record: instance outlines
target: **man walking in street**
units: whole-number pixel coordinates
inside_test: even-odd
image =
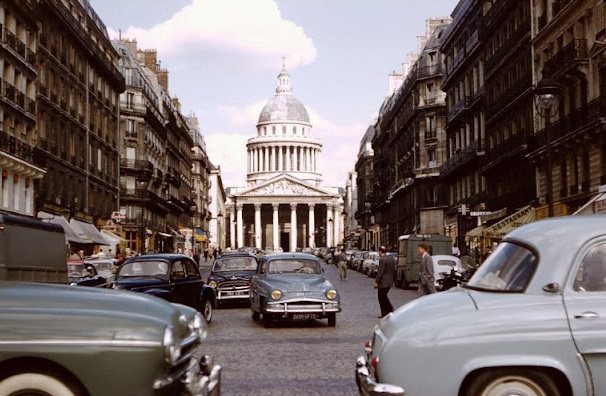
[[[345,254],[345,250],[346,249],[342,248],[339,254],[336,258],[337,264],[339,271],[341,281],[342,280],[346,280],[347,276],[347,255]]]
[[[422,243],[417,246],[417,252],[421,255],[420,274],[419,280],[418,295],[420,296],[437,292],[436,291],[435,284],[433,260],[429,254],[427,244]]]
[[[375,282],[375,286],[378,290],[378,299],[381,311],[380,319],[393,311],[393,307],[388,297],[388,293],[394,281],[395,267],[395,263],[394,256],[387,255],[385,246],[381,246],[379,249],[379,265]]]

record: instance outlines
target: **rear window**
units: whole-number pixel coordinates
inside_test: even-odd
[[[473,289],[487,291],[520,293],[525,290],[535,272],[538,261],[534,253],[525,247],[515,244],[507,242],[502,242],[486,260],[470,280],[467,286]]]

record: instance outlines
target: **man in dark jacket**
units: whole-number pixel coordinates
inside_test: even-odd
[[[380,319],[393,311],[393,307],[388,297],[388,293],[394,281],[395,267],[395,261],[393,256],[387,256],[385,246],[381,246],[379,249],[379,265],[377,275],[375,281],[375,286],[378,290],[378,298],[381,311]]]

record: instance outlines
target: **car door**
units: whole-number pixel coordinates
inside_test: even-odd
[[[251,281],[251,292],[250,290],[251,305],[259,310],[261,309],[260,298],[261,288],[260,282],[264,277],[267,271],[268,260],[261,259],[258,265],[257,271],[253,277]]]
[[[203,283],[203,281],[195,264],[191,259],[180,259],[180,266],[172,267],[178,271],[182,268],[183,270],[183,276],[180,272],[176,275],[183,278],[177,280],[175,283],[176,289],[178,292],[180,300],[186,305],[196,308],[200,305],[199,304]]]
[[[173,296],[171,301],[183,304],[190,305],[186,302],[188,302],[186,288],[187,290],[187,277],[183,261],[179,259],[172,262],[171,269],[171,289]]]
[[[564,299],[571,331],[576,345],[591,370],[595,395],[606,395],[606,337],[606,238],[586,246],[578,256],[578,263],[573,269],[573,274],[566,287]]]

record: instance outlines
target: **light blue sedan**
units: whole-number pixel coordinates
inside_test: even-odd
[[[423,297],[402,307],[381,321],[356,364],[356,378],[360,394],[367,395],[381,394],[415,396],[465,395],[500,396],[513,395],[546,396],[581,395],[606,395],[606,216],[595,215],[590,217],[569,217],[540,221],[523,226],[508,234],[465,287]]]

